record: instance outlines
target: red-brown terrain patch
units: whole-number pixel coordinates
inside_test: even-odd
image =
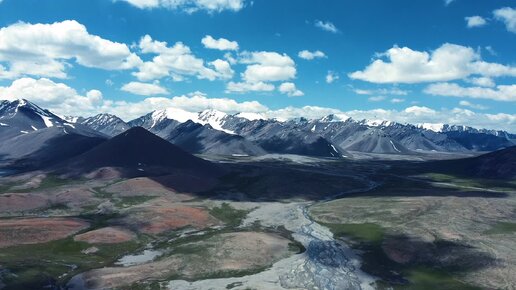
[[[49,201],[48,198],[37,194],[27,193],[7,193],[0,196],[0,211],[1,215],[12,214],[29,211],[45,207],[49,205]]]
[[[192,199],[192,197],[188,195],[184,194],[179,194],[172,188],[167,187],[158,182],[147,177],[140,177],[122,181],[114,184],[105,188],[106,192],[112,193],[120,197],[147,196],[163,196],[167,195],[171,197],[174,197],[174,201],[183,201]]]
[[[135,234],[128,230],[122,228],[116,227],[107,227],[91,231],[75,236],[73,240],[78,241],[86,242],[92,244],[110,244],[121,243],[133,240],[136,237]]]
[[[0,248],[24,244],[34,244],[47,242],[65,238],[79,231],[89,227],[89,223],[83,220],[67,218],[29,218],[27,219],[12,219],[0,220]]]
[[[209,214],[208,209],[197,207],[174,203],[164,198],[159,198],[144,206],[135,207],[128,211],[126,216],[122,221],[128,226],[136,226],[137,231],[150,234],[157,234],[186,227],[192,227],[196,229],[203,229],[220,224],[220,222]]]

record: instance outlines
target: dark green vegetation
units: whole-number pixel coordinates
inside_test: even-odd
[[[141,204],[154,198],[156,198],[152,196],[130,196],[126,197],[119,197],[114,199],[115,206],[119,208],[123,208],[130,207],[136,205]]]
[[[366,272],[374,275],[383,279],[378,283],[379,289],[389,289],[393,288],[399,290],[409,289],[412,290],[451,289],[467,290],[480,289],[457,280],[453,275],[461,272],[450,268],[441,268],[433,266],[431,263],[417,263],[419,262],[405,264],[397,263],[389,258],[382,247],[382,245],[387,237],[384,229],[378,225],[369,223],[363,224],[326,224],[323,225],[328,227],[336,237],[348,239],[351,243],[353,248],[361,251],[361,255],[363,259],[362,270]]]
[[[320,166],[309,166],[301,164],[273,161],[259,162],[259,166],[255,164],[231,164],[231,173],[224,176],[217,187],[202,194],[202,196],[211,198],[218,197],[238,201],[242,200],[265,201],[277,201],[286,202],[294,200],[318,200],[334,196],[349,190],[366,187],[366,181],[362,176],[363,165],[355,163],[335,162],[326,162]]]
[[[485,232],[487,234],[493,235],[500,234],[511,234],[516,233],[516,223],[510,222],[498,222],[498,223],[494,225],[491,229]]]
[[[329,228],[336,237],[348,237],[355,241],[374,244],[380,244],[383,240],[385,232],[383,228],[378,225],[370,223],[362,224],[340,224],[320,223]]]
[[[120,257],[125,254],[136,250],[141,246],[135,242],[129,242],[118,244],[110,244],[94,245],[99,249],[96,253],[86,254],[81,252],[93,246],[86,243],[74,241],[72,237],[65,239],[41,244],[27,245],[23,245],[0,249],[0,259],[2,266],[10,271],[4,274],[2,280],[7,285],[5,289],[11,290],[24,289],[41,289],[45,286],[53,286],[62,285],[75,274],[91,269],[107,266],[114,262]]]
[[[214,217],[223,222],[228,226],[233,227],[238,226],[247,215],[249,211],[243,210],[238,210],[232,207],[227,203],[222,203],[220,207],[215,207],[210,210],[210,214]]]

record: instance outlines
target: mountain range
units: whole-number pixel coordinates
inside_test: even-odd
[[[355,120],[342,115],[330,115],[323,118],[310,120],[303,118],[284,121],[264,118],[258,114],[244,113],[230,115],[216,110],[206,110],[199,113],[194,113],[175,108],[169,108],[152,112],[133,120],[126,122],[116,116],[108,114],[101,114],[91,117],[61,117],[26,100],[0,101],[0,164],[14,164],[36,167],[46,162],[58,162],[81,154],[104,142],[109,139],[135,127],[141,127],[188,152],[196,154],[244,156],[255,156],[269,154],[290,154],[334,158],[350,157],[355,152],[404,155],[431,154],[435,152],[469,153],[495,151],[516,145],[516,135],[503,131],[479,129],[463,126],[440,124],[425,124],[415,125],[384,121]]]

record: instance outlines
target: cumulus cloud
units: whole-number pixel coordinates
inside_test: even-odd
[[[173,80],[180,81],[189,76],[193,76],[199,79],[206,79],[211,80],[228,78],[228,74],[230,71],[229,65],[226,61],[218,60],[211,63],[213,69],[206,66],[204,60],[197,57],[193,54],[189,47],[180,42],[175,43],[172,47],[167,46],[167,43],[154,40],[148,34],[140,39],[139,47],[142,53],[147,54],[157,54],[151,61],[147,61],[141,64],[138,72],[132,73],[141,81],[147,81],[160,79],[166,77],[171,77]]]
[[[424,92],[428,94],[433,95],[455,97],[467,98],[482,99],[489,99],[499,101],[516,101],[516,85],[499,85],[494,88],[480,87],[463,87],[457,84],[453,83],[438,83],[436,84],[432,84],[425,88]]]
[[[480,55],[476,51],[469,47],[446,43],[437,49],[431,52],[419,51],[413,50],[407,47],[402,47],[395,46],[384,53],[378,54],[380,58],[375,60],[363,70],[354,72],[349,74],[349,78],[375,83],[414,83],[447,81],[461,79],[474,75],[487,77],[516,76],[516,67],[493,63],[486,62],[482,60]],[[387,60],[381,59],[384,56]]]
[[[340,78],[338,74],[332,71],[328,71],[328,72],[325,79],[326,81],[326,83],[330,84],[336,81]]]
[[[220,79],[230,79],[234,76],[234,72],[229,62],[225,60],[218,59],[209,63],[218,73]]]
[[[95,90],[89,90],[85,95],[81,95],[74,89],[63,83],[58,83],[46,78],[35,79],[31,78],[21,78],[12,82],[10,86],[0,87],[0,99],[12,100],[21,98],[30,100],[44,108],[50,109],[55,113],[64,115],[70,112],[80,112],[85,114],[89,114],[95,111],[98,106],[102,104],[103,100],[102,92]]]
[[[223,51],[226,50],[238,50],[239,46],[237,42],[235,41],[230,41],[224,38],[215,39],[211,36],[207,34],[201,41],[205,48],[221,50]]]
[[[495,19],[504,22],[505,25],[508,31],[515,33],[516,33],[516,10],[515,8],[507,7],[503,7],[505,8],[501,8],[494,11],[493,12]]]
[[[488,77],[479,77],[477,78],[472,78],[465,80],[468,82],[475,85],[485,87],[492,87],[496,86],[496,85],[493,79]]]
[[[271,91],[275,89],[275,85],[270,83],[282,81],[284,82],[295,78],[297,71],[294,60],[287,55],[275,52],[263,51],[257,52],[245,52],[241,53],[238,62],[247,65],[245,71],[241,74],[242,80],[241,82],[229,82],[225,91],[229,92],[266,91]]]
[[[466,125],[478,128],[494,129],[501,130],[506,130],[510,132],[516,132],[516,115],[503,113],[493,114],[477,113],[467,109],[458,108],[435,110],[427,107],[417,106],[413,106],[402,110],[393,110],[377,109],[364,111],[360,110],[348,111],[346,114],[356,119],[382,120],[395,121],[401,123],[420,124],[425,123]]]
[[[290,82],[285,82],[280,85],[278,90],[283,94],[287,94],[288,96],[293,97],[303,96],[304,94],[301,90],[297,89],[296,85],[294,83]]]
[[[470,28],[486,26],[487,22],[483,17],[479,16],[472,16],[468,17],[465,17],[467,27]]]
[[[369,97],[368,100],[372,102],[379,102],[384,100],[387,98],[384,96],[372,96],[374,97]]]
[[[62,83],[57,83],[45,78],[38,79],[22,78],[12,82],[10,86],[0,87],[0,99],[25,98],[60,115],[74,115],[89,116],[102,112],[114,114],[127,121],[146,114],[152,111],[169,107],[178,108],[192,112],[197,112],[207,109],[216,109],[228,113],[250,112],[259,113],[264,116],[281,120],[303,117],[312,119],[323,117],[330,114],[338,114],[343,117],[349,116],[355,119],[386,120],[412,124],[429,123],[443,123],[465,125],[481,128],[506,130],[512,132],[516,132],[516,115],[503,113],[491,114],[477,113],[467,109],[459,108],[437,110],[422,106],[412,106],[402,110],[387,110],[383,109],[343,111],[337,109],[314,106],[294,107],[289,107],[273,110],[256,101],[239,102],[228,98],[209,98],[205,95],[198,92],[187,95],[171,97],[148,97],[140,101],[133,102],[125,101],[116,101],[104,99],[101,92],[97,90],[89,90],[83,95],[79,94],[76,90]]]
[[[249,64],[244,72],[242,76],[245,81],[251,83],[262,82],[286,81],[295,78],[297,72],[294,61],[288,55],[275,52],[260,51],[262,52],[255,52],[244,54],[241,63]]]
[[[227,94],[232,92],[237,93],[242,93],[254,91],[255,92],[269,92],[274,90],[275,86],[271,84],[262,82],[253,83],[241,82],[229,82],[227,85],[226,90]]]
[[[126,120],[130,120],[146,114],[153,111],[168,108],[177,108],[192,112],[199,112],[208,109],[214,109],[228,113],[251,112],[257,113],[267,111],[268,108],[256,101],[238,102],[232,99],[224,98],[209,98],[203,94],[199,93],[194,93],[188,95],[176,96],[171,98],[161,97],[150,97],[138,102],[133,102],[121,101],[105,103],[101,110],[118,116]]]
[[[484,110],[489,108],[487,107],[479,104],[475,104],[465,100],[461,100],[459,103],[460,106],[469,107],[475,109]]]
[[[405,102],[405,99],[399,98],[393,98],[389,101],[394,104],[401,103]]]
[[[167,89],[161,86],[160,86],[158,82],[154,83],[131,82],[122,86],[121,90],[127,92],[137,95],[148,96],[168,94],[168,93]]]
[[[136,7],[141,9],[164,8],[173,10],[178,9],[185,11],[189,13],[195,12],[201,10],[209,12],[221,12],[225,10],[233,11],[237,11],[241,10],[244,6],[245,2],[244,0],[113,0],[116,1],[124,1]]]
[[[15,78],[26,75],[62,78],[67,78],[66,68],[70,66],[72,61],[86,67],[110,70],[119,70],[130,69],[140,65],[142,61],[136,54],[132,53],[126,44],[110,41],[95,35],[89,34],[85,26],[73,20],[68,20],[61,22],[56,22],[52,24],[32,24],[20,22],[0,29],[0,78]]]
[[[409,91],[398,89],[400,88],[391,88],[371,89],[357,89],[353,88],[353,90],[356,94],[363,95],[372,95],[376,94],[385,95],[394,95],[403,96],[408,95]]]
[[[319,50],[313,51],[303,50],[298,53],[298,57],[307,60],[312,60],[318,58],[326,58],[326,57],[325,53]]]
[[[335,25],[332,22],[326,21],[317,20],[314,24],[315,26],[316,27],[325,31],[333,33],[338,33],[339,31]]]

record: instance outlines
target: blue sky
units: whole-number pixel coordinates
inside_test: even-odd
[[[119,0],[3,0],[0,4],[0,65],[0,98],[26,97],[61,114],[72,115],[107,111],[129,119],[147,111],[168,106],[177,106],[187,110],[214,108],[230,113],[247,110],[278,118],[296,117],[305,114],[312,118],[329,113],[340,113],[357,118],[390,119],[402,122],[421,123],[450,122],[516,131],[516,6],[513,0],[457,0],[447,3],[443,0],[397,1],[375,0],[348,1],[282,0]],[[211,47],[200,41],[207,36],[213,37]],[[315,58],[306,60],[298,54],[306,49],[304,54]],[[148,34],[147,43],[140,41]]]

